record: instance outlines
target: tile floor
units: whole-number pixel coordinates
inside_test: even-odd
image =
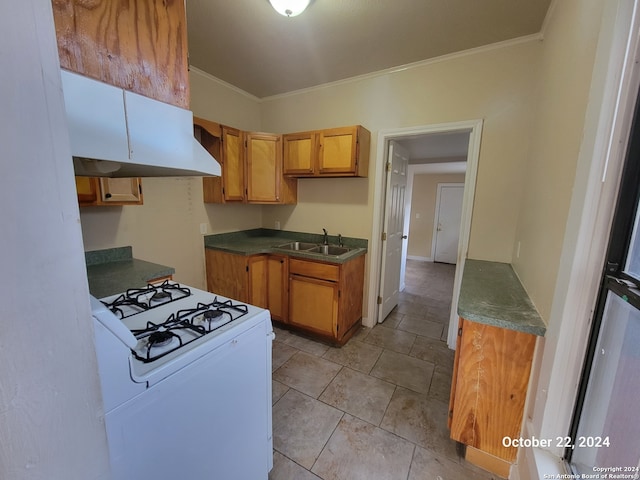
[[[454,266],[409,260],[406,271],[406,287],[399,304],[384,322],[371,329],[362,327],[344,347],[334,348],[277,328],[273,349],[273,423],[274,467],[269,476],[269,480],[431,480],[490,480],[493,476],[471,465],[459,456],[455,442],[450,439],[446,424],[449,393],[453,364],[453,352],[446,347],[446,340],[454,271]]]

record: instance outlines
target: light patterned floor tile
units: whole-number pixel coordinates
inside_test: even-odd
[[[445,455],[454,461],[458,461],[458,455],[456,451],[456,442],[449,437],[449,431],[447,427],[448,404],[400,387],[395,391],[386,413],[381,423],[380,427],[432,451]]]
[[[274,451],[274,465],[269,475],[269,480],[321,480],[321,479],[301,466],[291,460],[278,452]]]
[[[273,379],[278,381],[301,392],[311,396],[317,398],[336,375],[342,366],[328,360],[303,352],[298,352],[273,373]]]
[[[407,478],[409,471],[414,449],[413,444],[375,426],[349,415],[345,414],[311,471],[325,480],[395,480]]]
[[[343,368],[318,399],[324,402],[375,425],[379,425],[383,417],[395,389],[394,385],[348,368]]]
[[[375,377],[420,393],[428,393],[434,368],[433,364],[416,358],[390,351],[385,350],[372,370],[369,374]]]
[[[411,333],[385,327],[379,324],[378,326],[374,327],[364,340],[364,342],[378,346],[401,353],[409,353],[417,336]]]
[[[493,480],[498,478],[487,472],[472,467],[471,465],[467,466],[443,456],[417,446],[415,451],[408,480],[425,480],[429,479],[454,480]]]
[[[369,373],[384,350],[380,347],[351,339],[347,344],[341,347],[331,347],[322,357],[334,362],[365,373]]]
[[[305,468],[310,469],[325,445],[344,413],[337,409],[292,389],[291,389],[273,406],[273,443],[274,449]]]

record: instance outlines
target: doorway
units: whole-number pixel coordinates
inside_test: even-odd
[[[468,248],[472,209],[479,152],[482,122],[478,120],[385,131],[380,131],[378,137],[378,167],[375,172],[376,184],[374,214],[377,219],[374,223],[371,251],[372,258],[379,259],[371,264],[372,268],[369,295],[369,327],[379,318],[381,299],[383,297],[384,279],[382,275],[382,259],[386,251],[384,213],[386,209],[385,187],[387,183],[387,164],[389,160],[388,152],[390,142],[404,143],[410,140],[428,138],[428,136],[442,136],[458,134],[465,134],[468,139],[466,154],[467,165],[460,228],[460,239],[457,251],[457,264],[454,279],[453,297],[450,318],[457,318],[457,299],[460,289],[461,275]],[[450,348],[455,348],[455,322],[449,321],[447,341]],[[401,261],[402,266],[406,265],[407,245],[405,241]],[[446,162],[423,162],[422,165],[448,163]],[[405,222],[405,235],[408,234],[408,222]],[[404,276],[404,267],[400,277]],[[411,194],[407,190],[407,198]],[[405,207],[410,210],[410,204]]]
[[[456,264],[460,230],[460,225],[462,218],[462,205],[464,190],[464,183],[442,183],[437,186],[436,208],[436,212],[432,246],[433,252],[432,257],[434,262]]]

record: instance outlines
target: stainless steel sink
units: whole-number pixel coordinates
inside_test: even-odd
[[[321,245],[313,243],[309,243],[296,241],[276,246],[277,249],[291,251],[297,251],[305,253],[329,256],[339,256],[349,252],[352,248],[335,245]]]
[[[309,252],[317,252],[326,255],[335,256],[339,256],[348,252],[351,250],[350,248],[333,245],[319,245],[314,248],[309,250]]]
[[[285,250],[296,251],[309,251],[318,247],[318,245],[313,243],[298,242],[293,242],[277,246],[276,248]]]

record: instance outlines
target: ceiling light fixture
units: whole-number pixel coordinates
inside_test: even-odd
[[[270,3],[275,10],[283,16],[292,17],[296,16],[303,12],[306,9],[310,2],[310,0],[269,0]]]

